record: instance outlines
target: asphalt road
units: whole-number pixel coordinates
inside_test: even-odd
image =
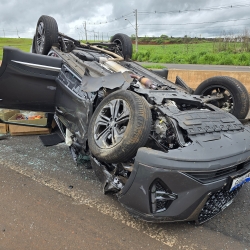
[[[102,195],[102,188],[92,170],[86,170],[84,166],[78,167],[74,164],[67,146],[63,144],[50,147],[44,147],[37,136],[14,136],[0,142],[0,190],[1,194],[0,213],[0,249],[142,249],[183,249],[187,250],[198,249],[236,249],[243,250],[250,249],[250,217],[249,213],[250,201],[250,185],[245,185],[231,206],[230,206],[215,218],[201,226],[185,223],[152,224],[137,220],[131,217],[119,203],[114,195]]]
[[[208,65],[190,64],[171,64],[157,63],[153,63],[141,62],[138,64],[145,65],[154,65],[154,64],[158,65],[162,65],[164,66],[168,69],[172,69],[189,70],[207,70],[230,71],[234,71],[249,72],[250,70],[250,66],[236,66],[218,65]]]

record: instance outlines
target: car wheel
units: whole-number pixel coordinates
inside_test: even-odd
[[[132,43],[130,37],[125,34],[119,33],[117,34],[116,34],[112,37],[111,42],[116,44],[117,46],[115,52],[122,56],[126,60],[131,58],[132,56],[132,50],[133,52]]]
[[[97,107],[90,121],[88,135],[88,144],[91,152],[98,160],[110,163],[126,162],[135,156],[138,149],[146,144],[150,133],[152,120],[150,109],[145,99],[138,95],[130,91],[124,90],[120,90],[114,92],[105,98]]]
[[[44,15],[39,18],[39,19],[37,23],[35,38],[35,51],[38,55],[39,54],[47,55],[51,48],[53,44],[59,43],[58,42],[58,28],[56,20],[52,17]]]
[[[235,79],[230,77],[224,76],[217,76],[208,79],[202,82],[197,88],[194,92],[195,95],[205,95],[203,96],[212,95],[223,94],[224,98],[216,101],[213,101],[212,104],[228,112],[232,113],[235,117],[239,119],[243,119],[247,116],[249,109],[249,95],[245,87],[242,83]]]

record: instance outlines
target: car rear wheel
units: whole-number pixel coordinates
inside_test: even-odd
[[[56,20],[52,17],[44,15],[39,18],[39,19],[37,23],[35,38],[35,53],[40,54],[47,55],[51,48],[54,44],[58,43],[58,26]]]
[[[205,95],[203,96],[212,95],[223,94],[223,98],[213,102],[214,105],[228,112],[232,113],[235,117],[239,119],[243,119],[247,116],[249,109],[249,95],[245,87],[242,83],[235,79],[230,77],[224,76],[217,76],[208,79],[202,82],[197,88],[194,93],[196,95]]]
[[[106,97],[97,107],[90,121],[88,135],[88,142],[89,148],[93,155],[98,159],[105,162],[110,163],[126,162],[135,156],[138,149],[146,144],[150,133],[152,120],[150,109],[145,99],[138,95],[130,91],[124,90],[119,90]]]
[[[111,42],[116,44],[115,52],[120,55],[126,60],[131,58],[132,56],[132,50],[133,52],[132,43],[130,37],[125,34],[119,33],[117,34],[116,34],[112,37]]]

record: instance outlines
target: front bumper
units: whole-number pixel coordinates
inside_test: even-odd
[[[195,221],[200,224],[206,221],[225,209],[231,203],[238,192],[241,188],[241,186],[230,192],[229,191],[233,178],[240,176],[250,171],[250,139],[243,139],[245,133],[238,133],[233,139],[241,141],[241,146],[237,149],[228,144],[228,138],[223,138],[215,143],[211,142],[203,145],[198,141],[197,144],[201,146],[198,152],[196,143],[182,149],[177,149],[167,153],[157,151],[147,148],[140,148],[135,159],[134,167],[129,179],[119,194],[119,200],[126,209],[135,216],[147,221],[154,222],[181,221]],[[156,188],[162,195],[155,195]],[[222,144],[224,149],[219,151]]]

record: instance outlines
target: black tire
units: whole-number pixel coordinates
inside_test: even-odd
[[[111,163],[126,162],[136,155],[138,149],[146,144],[150,133],[152,120],[151,111],[145,99],[138,95],[130,91],[124,90],[121,90],[114,92],[105,98],[97,107],[90,121],[88,135],[88,141],[89,149],[96,158],[104,162]]]
[[[208,79],[202,82],[197,88],[194,92],[195,95],[215,95],[218,93],[223,93],[224,97],[222,100],[214,101],[212,104],[232,114],[239,119],[244,119],[247,115],[249,111],[249,95],[246,88],[242,83],[235,79],[231,77],[223,76],[217,76]]]
[[[35,51],[38,55],[39,54],[47,55],[53,45],[58,43],[58,26],[56,20],[52,17],[44,15],[39,18],[39,19],[37,23],[35,38]]]
[[[119,33],[113,36],[111,40],[112,43],[116,43],[117,45],[118,51],[114,51],[116,52],[122,56],[126,60],[130,59],[132,57],[132,53],[133,51],[131,38],[125,34]]]

